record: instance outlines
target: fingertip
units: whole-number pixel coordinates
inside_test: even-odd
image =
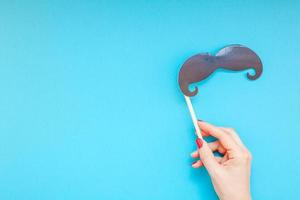
[[[192,158],[198,158],[199,156],[199,155],[198,151],[195,151],[190,154]]]
[[[192,167],[194,168],[198,168],[197,162],[193,162],[195,163],[192,163]]]
[[[201,120],[198,119],[197,121],[198,125],[200,125],[205,121]]]
[[[193,162],[192,165],[193,168],[198,168],[202,167],[203,164],[202,163],[199,159],[198,161]]]
[[[198,166],[194,165],[192,165],[192,168],[196,169],[199,168]]]
[[[201,138],[197,138],[196,141],[196,143],[198,147],[198,149],[202,149],[201,148],[203,145],[203,140]]]

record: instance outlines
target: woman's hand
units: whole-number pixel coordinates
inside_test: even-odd
[[[195,140],[199,149],[190,155],[194,158],[201,158],[192,164],[192,167],[197,168],[204,166],[207,170],[210,176],[215,190],[218,196],[222,200],[251,200],[250,187],[251,156],[251,155],[247,148],[244,145],[235,131],[231,128],[217,127],[205,122],[199,121],[198,124],[202,132],[202,137],[212,136],[218,139],[216,141],[208,143],[200,139]],[[213,152],[217,151],[224,156],[222,157],[215,157]]]

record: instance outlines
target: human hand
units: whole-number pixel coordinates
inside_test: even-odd
[[[244,145],[235,131],[231,128],[217,127],[205,122],[199,121],[198,124],[201,130],[203,137],[212,136],[218,139],[217,140],[209,143],[199,138],[196,141],[198,149],[190,155],[194,158],[201,158],[193,163],[192,167],[196,168],[205,167],[210,175],[214,188],[218,196],[222,200],[251,200],[250,187],[250,181],[251,161],[252,157],[250,152]],[[213,152],[217,151],[224,156],[222,157],[215,157]]]

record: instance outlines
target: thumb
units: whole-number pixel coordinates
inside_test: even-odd
[[[206,141],[202,140],[204,139],[197,138],[196,141],[197,147],[198,145],[198,150],[200,159],[205,167],[211,176],[216,170],[220,167],[220,166],[216,159],[215,158],[213,153],[209,147]]]

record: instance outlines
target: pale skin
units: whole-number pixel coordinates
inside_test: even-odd
[[[218,127],[203,121],[199,121],[198,124],[201,130],[203,137],[212,136],[218,140],[209,143],[202,139],[202,146],[192,153],[191,156],[197,160],[192,165],[193,168],[198,168],[205,167],[210,175],[212,183],[220,200],[251,200],[250,185],[250,181],[251,161],[252,157],[249,151],[242,142],[235,130],[231,128]],[[223,156],[221,157],[217,157],[212,153],[217,151]]]

